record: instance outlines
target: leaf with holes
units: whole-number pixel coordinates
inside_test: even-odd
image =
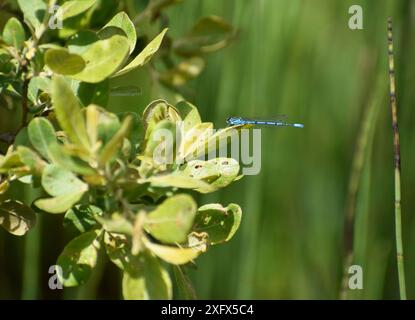
[[[76,205],[76,206],[67,211],[64,218],[64,227],[71,227],[75,229],[81,233],[85,233],[93,228],[98,225],[97,221],[96,221],[95,217],[103,215],[103,211],[98,207],[91,205]]]
[[[17,236],[22,236],[26,234],[31,228],[33,228],[36,222],[36,216],[32,209],[20,202],[12,200],[8,200],[0,204],[0,226],[1,226],[10,233]]]
[[[234,236],[240,225],[242,214],[241,208],[235,204],[231,204],[225,207],[219,204],[208,204],[199,208],[197,212],[195,222],[193,228],[194,232],[201,233],[207,233],[209,243],[213,245],[229,241]]]
[[[100,245],[100,243],[98,239],[99,231],[94,230],[83,234],[72,240],[64,249],[57,261],[57,263],[62,269],[62,274],[58,274],[59,279],[62,284],[67,287],[71,287],[78,286],[85,283],[88,279],[97,262]]]

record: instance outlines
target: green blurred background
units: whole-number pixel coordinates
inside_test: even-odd
[[[192,85],[194,90],[193,101],[200,109],[204,120],[214,122],[216,127],[224,126],[228,116],[265,117],[287,114],[290,121],[304,123],[304,130],[267,128],[262,131],[262,169],[260,175],[247,177],[220,192],[199,198],[199,204],[213,202],[241,204],[244,213],[241,229],[229,244],[212,248],[197,260],[197,269],[190,272],[199,298],[232,299],[336,299],[339,295],[342,272],[343,222],[348,200],[348,187],[359,130],[365,112],[371,105],[376,111],[370,122],[375,134],[369,135],[365,160],[356,200],[355,264],[361,265],[364,273],[364,289],[349,292],[348,298],[379,299],[398,299],[394,228],[393,151],[391,123],[387,92],[388,74],[387,70],[386,21],[389,15],[394,19],[402,158],[403,208],[404,241],[408,296],[415,299],[415,228],[413,192],[415,185],[414,94],[413,83],[415,75],[415,0],[342,0],[188,0],[167,10],[171,35],[182,35],[200,17],[210,14],[222,16],[240,30],[239,39],[229,47],[209,57],[206,70]],[[120,275],[112,264],[103,264],[90,283],[81,288],[55,292],[48,289],[48,271],[67,242],[60,217],[42,215],[35,230],[23,238],[13,237],[0,230],[0,298],[120,298]],[[151,99],[145,73],[137,72],[117,81],[121,84],[137,83],[144,91],[139,98],[112,98],[109,109],[116,111],[142,110]],[[354,4],[362,5],[364,15],[364,31],[348,29],[349,7]],[[32,191],[19,186],[13,192],[25,192],[30,199]],[[1,111],[1,124],[5,126],[7,113]]]

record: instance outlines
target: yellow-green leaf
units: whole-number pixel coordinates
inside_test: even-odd
[[[17,149],[17,153],[18,153],[21,160],[27,167],[29,167],[32,173],[37,176],[41,176],[42,173],[44,168],[47,164],[47,163],[40,158],[37,153],[36,153],[29,148],[22,146],[18,146]]]
[[[8,44],[14,47],[19,50],[22,49],[25,39],[25,31],[22,25],[19,20],[13,17],[7,21],[7,22],[3,30],[2,39]]]
[[[121,70],[117,72],[114,76],[119,76],[129,72],[139,67],[141,67],[145,65],[159,49],[161,45],[163,39],[168,29],[166,28],[155,38],[151,41],[137,57]]]
[[[55,197],[64,195],[77,193],[80,192],[84,192],[88,190],[88,185],[82,181],[78,178],[71,171],[61,167],[54,165],[48,165],[43,172],[42,177],[42,185],[46,192],[50,195]]]
[[[61,9],[62,19],[65,20],[69,18],[73,17],[86,11],[94,5],[97,1],[98,0],[70,0],[72,1],[67,1],[63,3],[60,9]]]
[[[147,215],[144,226],[147,231],[155,238],[162,242],[172,244],[185,242],[193,224],[197,208],[195,202],[190,195],[180,194],[167,199],[154,210]]]
[[[109,38],[97,41],[89,46],[87,50],[81,55],[86,63],[85,67],[80,73],[70,76],[74,79],[90,83],[97,83],[102,81],[114,74],[121,66],[123,64],[129,53],[130,46],[126,37],[119,35],[115,35]]]
[[[124,271],[122,285],[123,297],[127,300],[166,300],[172,298],[172,284],[168,272],[163,268],[158,259],[148,252],[143,252],[129,263],[134,264]]]
[[[113,158],[118,152],[124,140],[128,135],[131,129],[132,123],[132,117],[127,116],[123,122],[120,129],[118,131],[109,142],[105,145],[100,154],[99,159],[99,165],[103,166],[108,162],[113,159]]]
[[[120,12],[114,16],[104,27],[117,27],[123,30],[127,36],[130,47],[130,55],[134,50],[136,45],[137,37],[136,31],[135,27],[133,23],[125,12]]]
[[[64,78],[60,76],[54,76],[52,84],[52,100],[56,116],[60,125],[72,143],[85,150],[90,150],[90,142],[88,137],[84,118],[77,98]]]
[[[81,56],[77,54],[71,53],[66,49],[49,49],[45,54],[45,62],[48,67],[55,73],[63,75],[73,75],[81,72],[85,68],[86,64],[84,60]]]
[[[48,198],[36,200],[34,203],[38,208],[49,213],[55,214],[59,214],[64,213],[78,203],[82,197],[85,191],[76,193],[66,194],[52,198]]]
[[[162,245],[150,242],[146,237],[143,237],[143,242],[147,248],[155,254],[155,255],[169,263],[176,265],[180,265],[188,263],[192,261],[198,257],[201,252],[194,248],[183,248],[176,246],[170,246]]]

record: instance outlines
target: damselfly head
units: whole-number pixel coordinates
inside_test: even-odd
[[[240,125],[245,123],[245,121],[240,117],[231,117],[227,119],[226,122],[231,125]]]

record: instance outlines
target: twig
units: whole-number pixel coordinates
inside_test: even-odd
[[[22,110],[21,129],[27,125],[28,121],[29,108],[28,107],[28,92],[29,82],[30,80],[25,77],[24,84],[23,82],[22,99]]]
[[[396,241],[397,261],[399,285],[400,296],[401,300],[406,300],[406,288],[405,281],[404,260],[402,233],[401,204],[401,169],[400,146],[397,111],[396,85],[395,76],[394,53],[392,23],[392,18],[388,18],[388,53],[389,71],[390,93],[390,102],[392,117],[393,136],[394,146],[394,163],[395,185],[395,227]]]

